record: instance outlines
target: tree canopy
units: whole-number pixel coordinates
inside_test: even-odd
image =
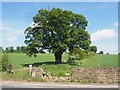
[[[95,53],[97,52],[97,47],[95,46],[91,46],[90,48],[90,52],[91,51]]]
[[[33,17],[33,26],[30,26],[26,28],[25,33],[26,34],[25,38],[25,42],[27,45],[27,53],[30,57],[32,55],[36,56],[36,54],[40,52],[40,51],[44,49],[48,49],[54,53],[55,57],[56,63],[61,63],[62,54],[67,50],[71,51],[72,50],[73,50],[75,45],[76,45],[80,48],[84,50],[89,50],[90,48],[91,40],[90,42],[90,37],[89,33],[85,30],[88,23],[88,22],[84,16],[80,14],[76,14],[71,11],[59,9],[60,8],[54,8],[50,10],[43,9],[39,10],[37,14]]]
[[[101,51],[97,54],[105,54],[103,53],[105,52]]]

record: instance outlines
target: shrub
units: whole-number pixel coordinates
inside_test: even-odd
[[[7,53],[3,53],[2,56],[2,71],[6,71],[7,70],[8,62],[8,54]]]
[[[102,51],[100,51],[99,54],[104,54],[104,52]]]
[[[90,52],[91,51],[95,53],[97,52],[97,47],[95,46],[91,46],[90,48]]]
[[[85,51],[84,51],[79,48],[76,48],[70,52],[69,56],[69,60],[79,60],[87,57],[85,56],[87,55]]]
[[[95,53],[91,51],[90,50],[87,54],[88,57],[96,55],[95,54]]]
[[[73,65],[77,65],[77,61],[76,63],[75,60],[69,59],[67,62],[68,64]]]

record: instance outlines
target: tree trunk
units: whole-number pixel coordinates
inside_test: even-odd
[[[60,52],[56,52],[54,53],[55,59],[55,64],[61,64],[62,60],[62,53]]]

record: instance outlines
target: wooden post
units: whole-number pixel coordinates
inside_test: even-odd
[[[32,74],[32,65],[29,65],[29,76],[33,75]]]
[[[12,71],[12,65],[10,64],[8,64],[8,72],[11,73]]]

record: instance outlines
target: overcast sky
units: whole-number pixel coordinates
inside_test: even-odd
[[[2,28],[0,28],[2,31],[2,40],[3,42],[0,41],[0,45],[4,46],[2,47],[15,46],[13,47],[24,45],[24,37],[25,39],[24,31],[26,27],[32,24],[32,19],[35,14],[37,14],[38,10],[41,9],[48,9],[48,5],[50,9],[54,8],[60,8],[66,10],[70,10],[74,12],[75,13],[81,14],[85,16],[88,22],[88,25],[86,30],[90,33],[92,42],[91,46],[92,45],[93,45],[97,46],[98,50],[98,52],[102,50],[103,51],[106,53],[117,53],[118,51],[118,3],[116,2],[83,2],[76,2],[68,3],[62,2],[64,3],[56,2],[44,2],[46,3],[40,2],[15,2],[3,2],[2,5]]]

